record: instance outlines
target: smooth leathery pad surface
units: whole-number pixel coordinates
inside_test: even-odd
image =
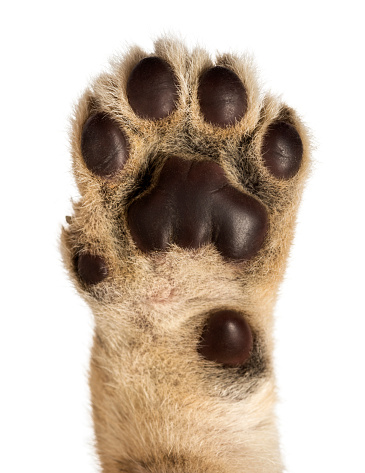
[[[253,258],[262,245],[268,228],[268,219],[265,207],[256,199],[230,186],[222,168],[218,164],[208,161],[189,161],[175,156],[167,159],[159,177],[156,187],[133,203],[128,210],[128,222],[131,234],[137,246],[143,251],[166,250],[169,244],[174,243],[184,248],[195,249],[213,242],[224,258],[240,260]]]
[[[93,285],[98,283],[104,280],[108,275],[108,267],[105,260],[101,256],[88,253],[83,253],[78,256],[77,263],[77,270],[80,277],[83,282],[88,285]]]
[[[253,339],[250,327],[242,314],[232,310],[218,310],[210,315],[203,329],[198,346],[198,351],[205,359],[230,366],[239,366],[246,362],[249,357],[253,347]]]
[[[135,113],[140,117],[154,120],[161,119],[169,115],[176,107],[176,103],[178,96],[176,79],[170,65],[165,61],[157,57],[148,57],[140,61],[132,71],[127,83],[127,94],[129,103]]]
[[[275,177],[279,178],[288,179],[294,176],[298,171],[301,164],[303,153],[303,145],[298,132],[292,125],[282,121],[277,121],[269,126],[264,137],[261,153],[266,166]]]
[[[247,93],[239,77],[231,70],[221,66],[215,66],[203,73],[199,81],[198,94],[198,98],[203,116],[206,121],[220,127],[224,127],[232,125],[243,117],[247,110]]]
[[[81,139],[81,150],[84,161],[89,170],[95,174],[105,178],[113,175],[122,169],[128,158],[128,142],[123,132],[115,121],[108,116],[102,113],[97,113],[88,118],[83,127]]]

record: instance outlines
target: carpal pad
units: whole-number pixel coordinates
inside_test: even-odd
[[[274,416],[275,384],[272,366],[272,314],[278,285],[282,277],[293,233],[296,212],[309,165],[309,143],[306,131],[295,112],[271,95],[261,96],[249,60],[229,54],[218,56],[214,62],[204,50],[197,49],[190,52],[178,41],[163,39],[156,42],[154,54],[149,55],[136,47],[97,79],[80,100],[73,122],[72,149],[75,176],[81,195],[62,235],[62,247],[65,263],[77,288],[93,310],[95,317],[95,336],[91,359],[90,381],[97,448],[104,473],[155,473],[278,473],[283,471]]]

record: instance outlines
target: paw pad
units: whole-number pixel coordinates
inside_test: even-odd
[[[165,163],[156,186],[152,191],[136,201],[129,208],[128,221],[131,234],[138,247],[145,252],[156,250],[165,250],[169,244],[174,243],[181,247],[195,249],[212,242],[226,259],[249,259],[255,255],[263,243],[268,225],[268,220],[265,208],[258,200],[230,186],[222,168],[218,164],[208,161],[189,161],[176,157],[171,157]]]
[[[220,310],[210,315],[203,330],[198,348],[198,351],[205,359],[230,366],[238,366],[244,364],[249,357],[253,347],[253,339],[250,327],[245,319],[240,313],[230,310]]]
[[[101,113],[98,113],[91,116],[86,122],[83,128],[81,140],[81,151],[86,165],[91,172],[102,177],[108,177],[114,175],[123,168],[129,154],[128,149],[128,142],[123,132],[118,125],[109,117]]]
[[[149,57],[140,61],[132,71],[127,84],[127,95],[129,103],[135,113],[139,116],[143,118],[155,120],[161,119],[167,116],[176,108],[177,92],[177,83],[173,71],[167,62],[157,57]]]
[[[198,90],[198,98],[201,110],[205,120],[210,123],[222,127],[226,127],[232,125],[243,117],[247,110],[247,93],[239,77],[232,70],[220,66],[216,66],[207,70],[200,78]]]
[[[294,176],[298,171],[301,164],[303,152],[303,145],[300,137],[296,129],[291,125],[282,121],[278,121],[270,125],[264,137],[262,148],[262,157],[267,167],[274,176],[278,178],[288,179]]]
[[[108,275],[108,267],[105,260],[101,256],[88,253],[82,253],[77,260],[77,270],[80,277],[83,282],[88,285],[93,285],[98,283],[104,280]]]

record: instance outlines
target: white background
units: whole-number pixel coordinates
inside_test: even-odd
[[[87,375],[92,319],[88,309],[75,293],[63,269],[58,248],[58,236],[65,216],[71,212],[70,197],[78,196],[72,179],[67,136],[68,119],[74,103],[90,79],[104,68],[111,55],[135,43],[151,51],[153,38],[165,33],[179,34],[191,47],[198,42],[211,51],[248,51],[254,55],[265,88],[283,94],[283,99],[297,109],[312,131],[317,148],[314,153],[315,167],[305,192],[298,220],[297,233],[276,313],[276,361],[280,402],[278,414],[285,461],[289,473],[365,473],[364,439],[364,357],[365,312],[364,307],[364,123],[364,24],[360,1],[226,1],[217,3],[185,0],[180,3],[161,1],[45,2],[33,0],[8,3],[0,12],[1,82],[1,281],[0,358],[1,367],[0,410],[0,471],[6,473],[21,472],[54,473],[63,472],[94,473],[98,471],[93,453]]]

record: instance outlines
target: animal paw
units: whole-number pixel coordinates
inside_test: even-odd
[[[104,472],[274,473],[282,471],[274,414],[275,386],[272,364],[272,312],[293,234],[296,213],[309,165],[309,145],[306,130],[293,110],[271,95],[261,96],[250,60],[227,54],[218,56],[214,62],[201,48],[190,52],[180,42],[163,39],[156,42],[152,56],[136,47],[97,79],[80,101],[73,120],[72,147],[74,172],[81,196],[62,235],[63,256],[73,281],[95,314],[95,332],[90,378],[97,448]]]

